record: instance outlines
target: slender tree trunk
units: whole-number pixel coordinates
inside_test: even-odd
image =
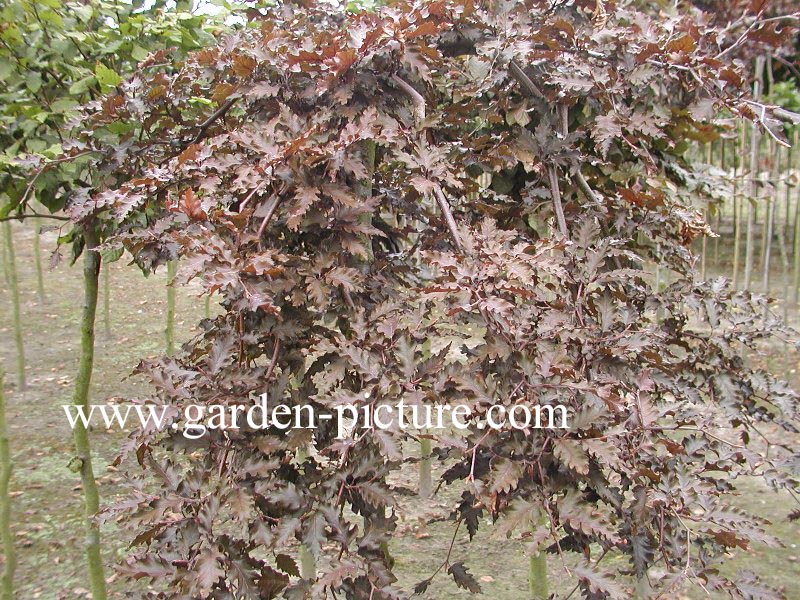
[[[788,307],[790,300],[789,288],[790,274],[790,267],[785,234],[783,227],[777,227],[778,242],[781,260],[782,276],[782,301],[783,317],[784,321],[788,321]],[[775,192],[775,198],[776,208],[779,200],[780,190],[776,182]],[[785,182],[787,193],[785,197],[787,206],[789,201],[788,189],[789,191],[788,182]],[[776,158],[780,158],[780,149],[776,149]],[[780,171],[779,167],[776,170],[776,181]],[[784,344],[784,351],[786,347]]]
[[[16,348],[17,372],[17,388],[20,392],[24,392],[26,388],[26,363],[21,321],[20,298],[13,239],[13,231],[9,221],[4,221],[3,226],[5,237],[5,244],[6,270],[7,270],[12,307],[12,317],[14,329],[14,337]]]
[[[715,218],[715,223],[714,230],[717,235],[714,239],[714,262],[715,268],[719,270],[719,249],[721,232],[722,214],[725,205],[721,202],[716,211]],[[725,161],[726,157],[726,153],[727,139],[721,139],[720,144],[720,168],[727,173]]]
[[[765,66],[766,66],[767,84],[768,86],[766,90],[765,90],[767,94],[772,94],[774,90],[774,78],[772,56],[768,55],[764,58],[766,59]]]
[[[755,205],[757,193],[757,183],[756,179],[758,171],[759,159],[760,131],[754,123],[752,127],[751,143],[748,204],[745,250],[745,263],[744,286],[745,290],[749,290],[752,282],[753,260],[753,232],[755,225]],[[756,61],[753,97],[758,101],[762,85],[762,77],[764,61],[764,57],[757,57]]]
[[[785,217],[783,227],[777,227],[779,249],[781,258],[782,276],[782,316],[784,323],[788,323],[788,312],[790,301],[790,277],[791,277],[788,247],[786,240],[789,224],[789,205],[790,199],[788,178],[784,177],[783,182],[786,191],[785,196]],[[782,367],[784,371],[788,371],[789,366],[788,344],[783,344],[782,359]],[[788,176],[788,172],[791,166],[790,155],[787,150],[787,158],[785,174]],[[779,184],[776,179],[775,196],[777,204],[780,194]],[[776,171],[776,178],[780,178],[781,173],[780,166],[780,161],[778,161]],[[780,149],[778,146],[776,155],[780,158]]]
[[[794,238],[793,259],[793,302],[795,306],[798,304],[798,298],[800,295],[800,241],[797,236],[800,232],[800,197],[796,201],[797,206],[794,218],[794,230],[793,234]],[[790,194],[790,187],[785,191],[788,197]]]
[[[767,250],[771,243],[768,237],[768,230],[770,226],[770,213],[773,209],[771,203],[772,197],[762,191],[764,195],[764,221],[761,225],[761,244],[759,251],[758,260],[762,267],[764,266],[764,260],[767,254]],[[772,171],[769,163],[772,159],[772,145],[768,139],[766,144],[762,143],[762,146],[766,145],[766,172],[760,172],[758,177],[763,183],[763,189],[768,191],[770,184],[770,175]]]
[[[105,261],[101,261],[102,267],[103,295],[103,317],[105,338],[109,340],[112,336],[110,310],[110,269],[108,263]]]
[[[772,195],[768,200],[767,227],[766,244],[764,261],[763,290],[765,294],[769,294],[769,289],[772,241],[776,231],[779,233],[779,239],[783,241],[783,231],[777,222],[780,205],[779,185],[780,173],[780,147],[774,143],[769,144],[772,165],[769,171],[769,176],[771,180]],[[784,252],[785,248],[781,247],[779,251]],[[783,283],[786,288],[785,277]],[[784,294],[784,302],[787,298]]]
[[[661,269],[660,264],[658,261],[655,266],[655,280],[654,285],[656,293],[660,293],[662,284],[661,279]]]
[[[542,549],[537,556],[530,556],[529,575],[529,590],[531,598],[537,600],[546,600],[549,596],[547,577],[547,570],[546,555]]]
[[[762,290],[765,295],[769,293],[770,270],[771,250],[771,241],[774,227],[775,207],[775,198],[769,198],[766,200],[767,204],[766,219],[765,224],[766,228],[764,256],[763,262],[762,285]]]
[[[662,271],[660,262],[661,258],[660,254],[660,245],[658,242],[656,245],[655,267],[654,274],[654,283],[655,293],[658,294],[661,292],[662,284]]]
[[[701,245],[701,280],[705,281],[707,273],[707,249],[708,235],[703,234]],[[706,146],[706,162],[709,169],[712,165],[713,155],[713,147],[712,142],[708,142]],[[706,223],[709,223],[710,211],[710,206],[708,200],[705,200],[705,206],[703,212],[703,216]]]
[[[4,372],[0,368],[0,536],[2,542],[4,557],[4,564],[0,589],[0,600],[11,600],[15,599],[13,578],[16,567],[16,555],[14,545],[14,540],[10,524],[10,518],[11,498],[9,494],[9,487],[12,469],[6,420],[6,407],[4,385]]]
[[[655,287],[657,294],[669,287],[670,283],[669,269],[665,269],[661,264],[662,256],[660,244],[659,242],[657,245],[657,261],[655,267]],[[659,323],[663,321],[665,314],[665,312],[660,305],[656,312],[656,319]]]
[[[431,455],[431,440],[428,438],[420,438],[420,453],[419,474],[418,492],[421,497],[425,498],[429,498],[432,492]]]
[[[74,406],[83,407],[88,415],[90,385],[94,361],[95,323],[101,258],[96,249],[98,236],[90,224],[84,228],[85,245],[84,250],[84,303],[81,321],[81,353],[73,400]],[[100,535],[99,526],[92,520],[99,509],[99,495],[93,471],[90,444],[88,432],[79,419],[73,431],[77,458],[79,463],[85,506],[86,554],[89,574],[89,579],[93,600],[107,600],[107,593],[100,547]]]
[[[303,579],[315,580],[317,570],[315,557],[306,544],[301,544],[299,552],[300,574]],[[300,470],[308,455],[307,447],[301,446],[295,451],[295,463]]]
[[[7,254],[6,237],[6,230],[4,225],[0,229],[0,259],[2,262],[2,268],[5,285],[10,287],[10,276],[8,266]]]
[[[783,230],[784,240],[788,239],[791,226],[791,212],[790,199],[788,194],[786,194],[785,199],[784,211]],[[784,171],[778,171],[780,176],[783,180],[784,185],[788,191],[788,177],[791,166],[791,147],[786,150],[786,162]]]
[[[33,221],[34,229],[33,246],[37,283],[37,292],[40,303],[45,303],[45,294],[43,276],[43,271],[41,255],[40,238],[40,223],[38,218],[34,218]]]
[[[529,595],[532,600],[546,600],[549,596],[549,589],[547,577],[547,560],[545,551],[543,547],[539,547],[537,554],[531,554],[529,562],[528,581]],[[535,529],[535,526],[531,528]]]
[[[741,213],[738,190],[739,173],[737,169],[737,161],[742,161],[737,150],[737,138],[734,138],[733,161],[733,209],[734,231],[734,243],[732,273],[732,289],[738,290],[738,279],[741,248]],[[742,124],[741,130],[742,140],[741,148],[744,149],[744,128]]]
[[[800,289],[800,197],[796,193],[794,219],[793,242],[793,270],[794,280],[792,285],[794,304],[797,305],[798,301],[798,289]],[[793,167],[793,149],[800,141],[800,131],[795,130],[793,138],[793,143],[788,150],[787,167],[787,171]],[[790,186],[786,188],[787,203],[790,203],[791,191]]]
[[[173,281],[177,271],[177,260],[172,260],[167,263],[167,302],[166,325],[165,329],[166,351],[168,356],[174,354],[174,332],[175,310],[175,289]]]

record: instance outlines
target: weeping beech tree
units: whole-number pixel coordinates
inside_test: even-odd
[[[683,584],[763,598],[774,593],[752,573],[733,580],[717,571],[724,554],[754,542],[775,542],[763,530],[764,520],[731,507],[730,498],[744,475],[758,474],[776,489],[796,485],[787,472],[792,449],[778,438],[764,455],[756,423],[794,430],[798,398],[784,383],[746,363],[742,355],[775,332],[789,336],[763,298],[730,290],[727,280],[701,281],[691,243],[709,230],[687,189],[694,172],[685,155],[690,141],[708,134],[721,111],[781,132],[776,117],[796,116],[756,103],[749,94],[751,61],[736,58],[744,51],[770,52],[793,34],[792,21],[745,2],[731,21],[682,2],[671,12],[651,14],[635,3],[580,0],[568,4],[459,2],[393,3],[377,12],[347,16],[303,2],[250,13],[250,27],[190,56],[175,73],[137,75],[93,106],[84,119],[85,140],[109,186],[70,200],[68,214],[114,223],[115,239],[147,270],[180,256],[179,284],[198,277],[207,292],[220,294],[220,312],[175,356],[140,363],[156,390],[151,401],[168,409],[163,428],[135,431],[118,459],[136,458],[130,497],[104,513],[130,529],[135,548],[121,569],[132,578],[150,578],[154,597],[236,598],[403,598],[413,591],[396,585],[390,544],[405,490],[389,476],[419,455],[402,444],[418,434],[395,423],[387,430],[357,427],[342,441],[333,422],[320,421],[316,430],[238,427],[189,441],[180,433],[186,405],[252,405],[252,394],[325,413],[339,405],[467,405],[466,431],[428,431],[432,460],[443,463],[442,481],[457,499],[443,515],[471,539],[485,523],[554,554],[577,553],[568,574],[586,598],[629,598],[633,593],[671,595]],[[567,406],[569,428],[485,428],[486,408],[495,403],[511,409]],[[471,592],[481,589],[453,545],[439,569],[414,588],[423,594],[440,572]],[[143,123],[143,132],[106,147],[103,134],[123,122]],[[300,547],[316,559],[315,575],[299,576]],[[649,264],[656,264],[669,286],[657,290]],[[544,575],[544,561],[535,556],[531,571]],[[546,585],[533,581],[531,591],[546,595]],[[605,556],[628,558],[605,567]]]

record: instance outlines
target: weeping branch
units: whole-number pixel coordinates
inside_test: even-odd
[[[794,21],[800,20],[800,14],[796,14],[780,15],[775,17],[761,18],[763,11],[758,14],[758,16],[745,30],[733,44],[723,49],[716,55],[715,59],[718,60],[733,50],[739,47],[746,41],[748,37],[755,29],[771,22],[779,21],[783,20]]]
[[[426,113],[426,103],[424,98],[416,89],[403,79],[394,73],[391,77],[392,81],[396,83],[398,87],[411,97],[414,108],[415,119],[419,122],[425,119]]]
[[[440,186],[437,184],[434,189],[434,194],[438,204],[444,216],[454,244],[459,251],[463,253],[463,248],[458,231],[456,223],[448,202]]]
[[[266,180],[263,180],[257,184],[248,194],[244,199],[239,206],[239,212],[242,213],[250,201],[262,186]]]
[[[439,184],[434,187],[434,195],[438,205],[444,216],[453,242],[457,249],[463,253],[463,246],[460,239],[456,222],[449,204]],[[418,123],[425,119],[426,112],[426,105],[425,100],[421,94],[411,85],[396,74],[393,74],[391,79],[406,93],[410,96],[413,104],[415,117]]]
[[[599,205],[601,203],[599,198],[592,188],[589,185],[579,168],[577,169],[574,176],[575,181],[578,186],[592,203]]]
[[[260,240],[269,222],[273,216],[278,207],[280,200],[279,196],[274,196],[270,201],[271,203],[268,207],[265,215],[262,220],[257,233],[257,238]]]
[[[548,100],[538,86],[532,81],[517,62],[512,60],[510,63],[510,72],[515,79],[522,85],[531,96],[541,99]]]
[[[273,352],[269,366],[266,374],[264,378],[265,382],[269,381],[277,365],[281,346],[280,340],[276,336]]]
[[[558,180],[558,177],[555,165],[550,164],[547,168],[548,172],[549,184],[555,212],[560,232],[564,237],[568,237],[568,231],[564,214]]]
[[[54,165],[71,161],[98,151],[96,150],[88,150],[81,152],[49,160],[42,165],[36,172],[29,182],[23,195],[18,205],[24,207],[32,193],[36,182],[41,174]],[[60,220],[70,220],[65,217],[59,217],[47,215],[41,215],[32,210],[33,215],[38,216],[56,218]],[[19,215],[16,217],[6,217],[0,220],[1,221],[13,219],[15,218],[19,220],[25,218],[25,215]]]
[[[234,96],[229,98],[213,113],[202,123],[199,126],[198,131],[191,143],[192,144],[199,142],[205,137],[207,129],[215,122],[226,114],[238,100],[240,96]]]
[[[564,237],[568,237],[568,231],[564,214],[560,190],[559,186],[557,169],[555,165],[551,163],[547,167],[549,183],[555,213],[560,232]],[[561,135],[566,138],[568,134],[568,114],[566,106],[562,103],[557,104],[557,110],[561,132]]]
[[[557,170],[555,164],[548,164],[547,169],[550,190],[553,203],[554,212],[556,216],[560,232],[564,237],[568,237],[568,231],[564,214],[560,190],[559,187]],[[510,70],[512,74],[522,85],[530,96],[536,97],[540,99],[546,99],[541,91],[525,73],[521,67],[514,61],[510,62]],[[568,133],[567,112],[565,104],[558,104],[557,109],[560,129],[562,136],[566,137]]]

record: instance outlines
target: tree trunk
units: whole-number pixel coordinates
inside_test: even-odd
[[[529,595],[532,600],[547,600],[549,593],[547,577],[547,559],[544,547],[539,547],[537,555],[531,554],[529,562],[528,581]],[[534,525],[531,529],[535,529]]]
[[[535,600],[546,600],[549,596],[547,577],[547,570],[546,555],[544,551],[540,550],[537,556],[530,556],[529,575],[529,590],[531,598]]]
[[[2,267],[4,279],[6,286],[10,286],[10,276],[8,266],[6,242],[5,243],[6,233],[4,224],[0,229],[0,259]]]
[[[37,292],[40,303],[44,303],[45,299],[45,294],[43,278],[43,270],[41,257],[40,236],[40,223],[38,218],[33,218],[34,231],[33,246],[37,283]]]
[[[775,198],[767,198],[767,204],[766,219],[765,223],[766,231],[764,245],[764,251],[762,281],[762,290],[765,295],[769,293],[770,270],[771,250],[771,240],[773,233],[775,209]]]
[[[714,239],[714,262],[715,268],[719,270],[719,248],[721,232],[722,215],[724,204],[720,203],[716,210],[714,230],[717,235]],[[727,139],[721,139],[720,144],[720,168],[727,173],[725,161],[726,161],[726,155]]]
[[[14,337],[16,348],[17,374],[17,390],[24,393],[26,386],[26,364],[21,322],[20,298],[12,229],[10,222],[6,220],[3,224],[5,239],[5,249],[6,267],[12,306],[12,318],[14,329]]]
[[[707,274],[707,257],[708,235],[704,234],[701,243],[701,280],[705,282]],[[706,162],[709,169],[712,165],[713,155],[713,146],[711,142],[706,143]],[[709,223],[710,215],[710,205],[708,200],[706,198],[703,213],[704,222]]]
[[[777,230],[782,245],[784,242],[783,231],[779,223],[777,223],[780,205],[779,182],[781,173],[780,166],[781,153],[778,144],[770,142],[769,146],[772,163],[769,172],[769,176],[771,180],[772,194],[768,202],[766,246],[765,250],[763,284],[763,290],[765,294],[769,294],[770,268],[772,240]],[[785,251],[785,247],[781,246],[780,249],[782,260],[788,260],[784,255]],[[786,274],[784,270],[784,278],[782,284],[787,292],[788,286],[785,279]],[[784,303],[788,298],[784,294]]]
[[[175,288],[173,283],[177,270],[177,260],[170,260],[167,264],[167,302],[166,325],[165,329],[166,351],[167,355],[174,355],[174,331],[175,309]]]
[[[419,475],[418,492],[421,497],[427,498],[431,497],[432,489],[431,460],[430,461],[431,451],[431,440],[428,438],[420,438],[420,452]]]
[[[11,499],[9,493],[9,486],[12,470],[12,466],[9,448],[9,441],[6,422],[6,407],[4,387],[4,373],[0,368],[0,537],[2,541],[4,557],[4,565],[0,587],[0,600],[13,600],[15,596],[13,581],[16,564],[16,555],[14,545],[14,540],[10,525],[10,513]]]
[[[763,192],[764,196],[764,221],[761,225],[761,245],[759,249],[758,261],[763,268],[765,258],[767,254],[767,249],[770,244],[769,238],[767,237],[769,233],[771,204],[772,198]],[[758,173],[758,180],[763,181],[764,190],[769,189],[770,183],[770,173],[769,164],[767,164],[767,173],[762,172]],[[772,144],[767,143],[766,159],[767,163],[772,159]]]
[[[84,227],[84,303],[81,321],[81,353],[73,400],[74,406],[82,406],[88,415],[90,385],[93,367],[95,334],[94,330],[98,295],[98,284],[100,269],[100,254],[96,251],[97,236],[91,225]],[[93,600],[107,600],[107,594],[100,548],[100,531],[93,519],[99,509],[99,495],[93,471],[90,445],[88,432],[79,419],[73,432],[84,497],[85,507],[86,553],[91,591]]]
[[[790,272],[790,267],[785,234],[783,227],[777,227],[778,244],[781,260],[781,266],[782,301],[783,317],[784,321],[788,321],[788,307],[790,300],[789,288]],[[776,207],[779,200],[780,189],[776,183],[775,192],[774,196]],[[785,200],[788,207],[789,201],[788,188],[788,181],[785,183],[787,192]],[[780,169],[776,167],[776,181],[780,173]],[[780,149],[776,149],[776,158],[780,157]],[[786,349],[786,345],[784,345],[784,352]],[[781,163],[777,162],[778,166]]]
[[[111,327],[110,306],[110,269],[108,263],[101,260],[102,266],[103,290],[103,310],[104,332],[106,340],[112,337]]]
[[[793,242],[793,270],[794,280],[792,284],[794,304],[797,305],[798,301],[798,289],[800,289],[800,196],[795,193],[795,208],[794,219]],[[793,167],[793,149],[800,141],[800,133],[796,129],[793,139],[793,143],[788,150],[787,171]],[[786,190],[787,202],[790,202],[791,190],[788,185]]]
[[[758,172],[759,158],[760,133],[757,125],[753,124],[752,129],[751,142],[748,205],[745,250],[745,262],[744,289],[749,291],[752,279],[753,263],[753,232],[755,225],[755,205],[757,193],[757,186],[756,179]],[[755,80],[753,86],[753,96],[755,100],[759,100],[762,83],[762,77],[764,62],[764,57],[756,57]]]
[[[301,544],[299,552],[300,572],[301,577],[305,579],[312,580],[316,579],[316,560],[313,554],[306,544]],[[295,462],[298,469],[302,469],[302,466],[308,455],[308,451],[306,447],[302,446],[295,451]]]
[[[732,273],[732,289],[738,290],[738,279],[741,248],[741,210],[739,200],[738,188],[739,176],[737,161],[741,161],[740,154],[737,147],[737,138],[734,138],[733,159],[733,209],[734,231],[734,243]],[[741,148],[744,149],[744,138],[745,132],[743,124],[741,130]]]
[[[791,224],[791,211],[790,198],[788,194],[786,194],[785,199],[783,225],[783,230],[784,240],[787,240],[789,235]],[[784,171],[778,170],[778,176],[782,179],[787,190],[788,190],[788,177],[791,166],[791,147],[786,150],[786,162]]]

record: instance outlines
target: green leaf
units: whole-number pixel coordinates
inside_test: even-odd
[[[98,82],[105,91],[105,88],[117,87],[122,81],[122,77],[112,69],[98,62],[95,67],[95,75]]]
[[[53,144],[41,152],[49,158],[55,158],[60,156],[64,153],[61,144],[55,143],[57,144]]]
[[[83,252],[85,241],[83,235],[78,235],[80,236],[76,236],[72,242],[71,247],[70,265],[74,265]]]
[[[91,4],[81,5],[76,5],[72,4],[70,8],[75,15],[84,23],[88,22],[91,18],[93,14],[93,8]]]
[[[18,205],[18,203],[13,201],[9,201],[4,204],[0,206],[0,219],[6,218]]]
[[[37,194],[37,198],[41,204],[42,204],[52,213],[58,212],[60,210],[64,207],[66,200],[66,195],[62,193],[55,194],[51,189],[43,189]]]
[[[97,81],[95,75],[90,75],[75,82],[71,85],[69,89],[69,93],[73,95],[79,95],[84,93]]]
[[[26,77],[26,85],[29,90],[34,93],[38,92],[42,86],[42,77],[40,73],[35,71],[29,71]]]
[[[99,251],[103,262],[110,263],[116,262],[123,256],[124,252],[124,247],[116,247],[114,248],[109,248]]]
[[[52,102],[51,106],[52,112],[58,114],[62,114],[77,106],[78,106],[78,102],[71,98],[61,98]]]
[[[43,153],[47,147],[45,141],[41,139],[29,139],[26,144],[27,150],[33,153]]]
[[[134,44],[131,51],[131,56],[137,61],[141,61],[145,59],[150,54],[146,49],[142,47],[137,44]]]

